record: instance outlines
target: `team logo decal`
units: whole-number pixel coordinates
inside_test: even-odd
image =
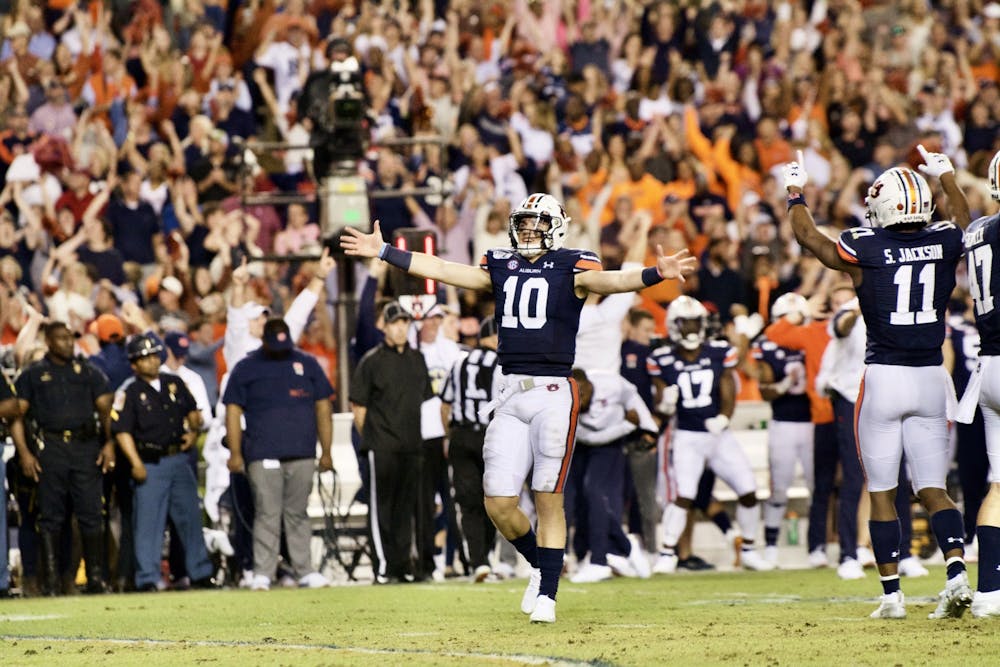
[[[626,367],[634,370],[637,366],[637,354],[628,354],[625,359]]]
[[[548,384],[546,388],[547,388],[548,391],[553,392],[558,391],[559,389],[559,385],[557,384]]]
[[[514,259],[510,259],[507,264],[507,268],[510,270],[514,270],[518,268],[518,262]]]
[[[293,362],[293,370],[297,376],[304,376],[304,368],[301,362]]]
[[[543,262],[543,268],[545,269],[549,269],[554,268],[554,262]]]

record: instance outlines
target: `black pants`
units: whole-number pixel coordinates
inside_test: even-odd
[[[369,525],[376,562],[374,566],[376,577],[400,578],[408,574],[414,574],[411,554],[414,545],[423,455],[419,452],[381,452],[369,451],[370,491],[373,500],[369,504]]]
[[[484,500],[483,478],[484,472],[483,446],[485,435],[485,429],[477,430],[465,427],[456,426],[451,429],[448,461],[450,461],[456,502],[461,512],[461,527],[467,547],[469,565],[473,568],[488,564],[488,555],[495,543],[496,529],[486,511]]]
[[[96,441],[82,442],[46,438],[45,445],[38,457],[42,470],[39,482],[39,529],[43,532],[57,533],[61,531],[72,509],[76,517],[82,535],[100,534],[102,526],[102,494],[103,490],[102,473],[96,462],[101,448]]]
[[[420,490],[417,511],[416,531],[419,559],[416,574],[423,578],[431,575],[435,568],[433,558],[437,550],[434,543],[437,528],[435,518],[437,513],[435,499],[441,484],[442,477],[447,474],[447,469],[443,446],[443,438],[434,438],[423,442],[423,450],[421,460]],[[442,494],[443,510],[446,516],[451,493]]]

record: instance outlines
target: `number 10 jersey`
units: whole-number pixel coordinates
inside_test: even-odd
[[[955,270],[963,252],[962,231],[952,222],[940,222],[914,232],[899,232],[883,228],[852,228],[841,233],[838,243],[838,252],[842,259],[862,268],[862,281],[856,292],[867,328],[867,347],[865,363],[908,366],[936,366],[943,362],[941,350],[946,333],[945,314],[948,301],[956,283]]]
[[[593,251],[561,249],[544,253],[533,262],[512,250],[491,249],[482,258],[480,266],[490,274],[496,306],[496,317],[499,338],[498,351],[500,365],[505,376],[513,374],[568,377],[573,365],[581,310],[585,300],[575,294],[575,274],[589,270],[601,270],[601,263]]]

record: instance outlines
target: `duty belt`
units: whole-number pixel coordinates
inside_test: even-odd
[[[45,436],[61,440],[67,443],[74,440],[82,440],[94,437],[82,429],[51,430],[47,429],[42,429],[42,434]]]
[[[150,462],[155,463],[163,458],[176,455],[182,452],[182,445],[178,443],[167,445],[160,445],[152,443],[140,443],[137,447],[140,458],[144,462]]]

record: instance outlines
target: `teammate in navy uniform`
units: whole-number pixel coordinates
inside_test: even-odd
[[[930,186],[921,175],[907,168],[890,168],[873,182],[866,199],[868,227],[845,230],[836,244],[817,229],[801,190],[808,180],[800,159],[783,167],[792,227],[799,243],[814,253],[825,266],[848,273],[853,279],[867,329],[866,367],[856,406],[856,433],[871,500],[870,533],[883,588],[881,603],[872,618],[902,618],[906,616],[905,601],[899,585],[900,526],[895,506],[900,461],[904,451],[912,473],[912,484],[931,517],[932,528],[947,561],[948,580],[932,618],[959,617],[970,604],[972,596],[965,570],[962,516],[946,492],[945,478],[949,467],[947,421],[955,401],[952,383],[942,364],[941,348],[945,337],[945,307],[955,284],[955,270],[962,253],[962,230],[969,222],[969,208],[947,156],[927,151],[919,147],[925,163],[919,169],[929,175],[939,177],[955,221],[930,225],[933,207]]]
[[[814,484],[814,463],[813,454],[814,428],[811,418],[810,402],[806,392],[805,355],[803,351],[782,348],[762,334],[754,342],[750,353],[757,363],[761,396],[771,403],[772,417],[768,429],[769,468],[771,488],[770,496],[764,505],[765,545],[764,558],[777,566],[778,547],[777,542],[788,502],[788,491],[794,479],[796,461],[800,464],[811,494]],[[772,320],[776,320],[792,312],[802,312],[808,305],[804,297],[795,293],[787,293],[776,300],[771,309]]]
[[[759,521],[755,480],[751,464],[728,426],[735,406],[736,382],[733,371],[738,361],[737,350],[724,341],[706,342],[708,311],[701,303],[688,296],[680,296],[671,303],[667,312],[667,329],[672,345],[653,350],[648,361],[648,370],[657,388],[657,410],[666,417],[676,413],[676,425],[670,447],[677,483],[677,497],[665,509],[663,517],[663,548],[653,570],[657,573],[671,573],[676,570],[678,561],[676,549],[698,490],[699,479],[708,466],[738,494],[737,519],[743,538],[741,562],[746,569],[769,570],[774,567],[753,549],[753,544]]]
[[[959,421],[971,422],[976,402],[981,409],[985,427],[987,454],[990,466],[989,489],[978,515],[977,535],[979,544],[979,580],[972,604],[972,612],[975,617],[1000,616],[1000,371],[1000,312],[996,298],[1000,291],[1000,213],[978,219],[969,226],[964,238],[971,294],[973,298],[976,323],[981,341],[979,360],[962,400]],[[1000,151],[990,161],[988,172],[989,190],[993,200],[1000,203]]]
[[[589,292],[608,294],[638,290],[666,279],[681,279],[696,268],[696,261],[683,251],[667,257],[658,246],[656,266],[628,271],[602,271],[597,256],[588,251],[564,249],[569,220],[561,204],[552,195],[535,193],[524,199],[508,218],[512,249],[488,251],[479,268],[444,261],[431,255],[401,250],[383,242],[378,220],[369,235],[348,227],[340,243],[348,255],[380,258],[411,273],[467,289],[494,290],[499,337],[498,355],[504,376],[496,398],[485,408],[495,410],[484,444],[486,510],[499,531],[525,556],[533,570],[520,607],[535,622],[554,622],[556,590],[563,564],[566,530],[562,493],[572,454],[579,403],[578,387],[570,378],[580,311]],[[527,516],[518,508],[518,495],[530,475],[538,517],[537,537]]]

